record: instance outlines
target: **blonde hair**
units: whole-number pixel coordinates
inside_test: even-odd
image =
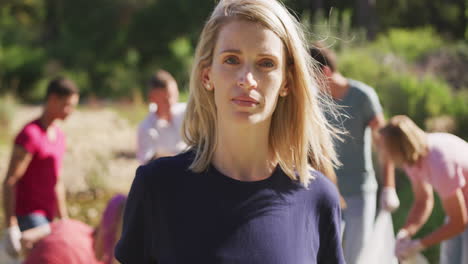
[[[380,129],[380,134],[383,136],[386,149],[389,150],[394,159],[400,159],[405,163],[411,165],[415,164],[419,159],[428,153],[426,133],[422,130],[408,117],[404,115],[399,115],[391,118],[386,126]]]
[[[213,93],[204,88],[202,84],[202,71],[212,63],[214,49],[220,29],[226,24],[234,19],[251,21],[262,25],[272,31],[281,39],[284,44],[287,64],[286,68],[290,93],[279,101],[273,114],[269,137],[269,145],[283,171],[293,180],[299,180],[305,187],[313,177],[309,171],[308,158],[312,167],[321,172],[330,178],[335,178],[334,165],[338,164],[332,142],[332,135],[336,129],[330,126],[324,117],[321,106],[329,105],[325,100],[320,100],[315,77],[318,73],[318,68],[313,63],[308,51],[308,47],[304,33],[299,22],[287,10],[282,4],[274,0],[221,0],[215,8],[203,29],[196,50],[190,81],[190,94],[183,126],[183,137],[188,146],[196,152],[195,157],[189,168],[195,172],[201,172],[207,169],[212,159],[217,142],[216,127],[216,110]]]

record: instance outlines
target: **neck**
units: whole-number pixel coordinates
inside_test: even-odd
[[[226,124],[228,122],[223,123],[218,120],[217,135],[218,135],[217,142],[212,162],[217,169],[225,175],[234,179],[242,181],[258,181],[270,177],[276,166],[276,162],[273,154],[270,150],[268,139],[269,133],[270,121],[258,125],[238,126],[234,127]]]
[[[172,116],[171,107],[170,107],[167,109],[162,109],[158,107],[157,111],[156,112],[158,118],[161,119],[165,120],[169,122],[173,121],[172,120]]]
[[[342,99],[346,94],[349,88],[349,83],[347,79],[339,73],[333,73],[329,80],[329,83],[331,95],[334,99]]]
[[[54,118],[49,114],[47,110],[45,110],[39,119],[39,121],[40,125],[45,129],[43,130],[48,130],[53,124],[55,120],[55,118]]]

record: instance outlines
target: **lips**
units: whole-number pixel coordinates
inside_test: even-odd
[[[236,96],[238,97],[234,97],[231,101],[236,104],[240,106],[255,106],[259,104],[259,101],[251,97],[247,96]]]

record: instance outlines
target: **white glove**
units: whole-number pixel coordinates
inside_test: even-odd
[[[18,257],[21,251],[21,232],[18,226],[17,225],[9,227],[5,230],[5,234],[7,237],[6,242],[7,240],[6,246],[6,250],[9,255],[13,257]]]
[[[404,260],[410,257],[411,257],[420,251],[424,249],[424,247],[419,239],[418,240],[402,239],[401,240],[397,240],[395,248],[395,254],[399,260]]]
[[[397,242],[401,240],[410,240],[411,238],[408,231],[405,229],[400,229],[396,236],[396,242]]]
[[[391,187],[384,187],[382,191],[380,199],[381,199],[381,208],[386,211],[393,212],[399,207],[400,203],[399,199],[396,192],[395,188]]]

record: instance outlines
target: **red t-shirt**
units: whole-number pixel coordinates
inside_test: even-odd
[[[68,219],[66,220],[56,221],[51,224],[51,234],[42,239],[36,244],[30,252],[24,264],[102,264],[96,259],[93,248],[93,229],[80,221]]]
[[[18,182],[16,186],[16,201],[15,212],[17,216],[23,216],[32,213],[39,213],[45,215],[50,221],[54,218],[57,212],[57,199],[55,189],[61,167],[63,156],[65,152],[65,137],[62,131],[56,126],[52,127],[56,132],[56,139],[50,140],[47,136],[47,132],[40,125],[39,120],[35,120],[27,124],[15,139],[15,144],[24,147],[33,157],[23,176]]]

